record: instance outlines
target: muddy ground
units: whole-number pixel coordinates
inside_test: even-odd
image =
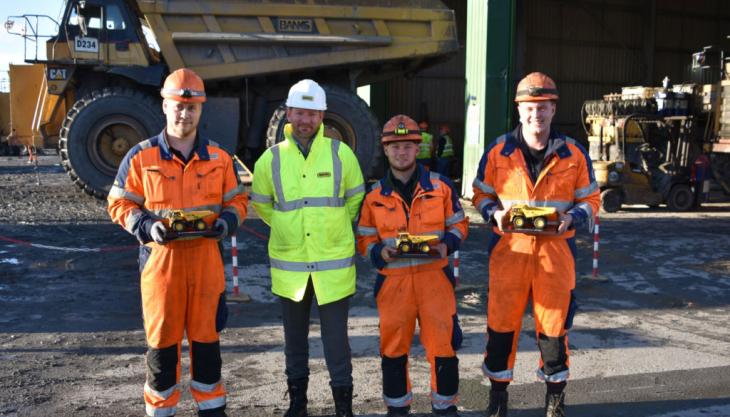
[[[0,158],[0,416],[144,416],[142,401],[145,344],[142,328],[135,241],[107,218],[104,205],[76,190],[53,156],[44,156],[37,170],[17,158]],[[580,310],[570,337],[572,378],[567,395],[569,416],[730,416],[730,203],[714,203],[701,211],[681,214],[638,207],[601,217],[601,281],[581,278],[577,288]],[[229,394],[229,416],[280,416],[286,404],[279,305],[270,293],[265,239],[268,227],[252,217],[238,233],[242,290],[254,298],[250,303],[231,303],[229,326],[222,334],[224,376]],[[483,415],[488,390],[479,369],[485,343],[487,260],[485,252],[487,229],[475,222],[461,252],[461,285],[458,291],[460,315],[466,338],[460,353],[461,407],[464,416]],[[373,271],[362,260],[358,265],[358,293],[353,297],[349,327],[354,366],[356,413],[367,416],[384,415],[380,389],[377,314],[372,296]],[[543,386],[534,379],[538,356],[530,314],[526,314],[511,394],[511,417],[541,416]],[[312,321],[310,415],[324,416],[332,413],[316,315]],[[428,413],[428,368],[416,336],[411,363],[416,412]],[[584,232],[579,239],[578,273],[590,274],[592,237]],[[177,414],[181,416],[195,416],[190,394],[185,393]],[[183,361],[183,387],[187,386],[187,360]]]

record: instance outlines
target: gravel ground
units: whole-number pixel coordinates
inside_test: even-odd
[[[54,156],[43,156],[37,169],[18,158],[0,158],[0,416],[141,416],[145,345],[141,319],[135,240],[109,221],[103,204],[74,187]],[[730,313],[730,203],[713,203],[700,212],[682,213],[634,208],[601,217],[601,276],[604,280],[581,279],[577,287],[581,309],[570,338],[572,378],[568,393],[569,416],[730,416],[730,330],[726,324]],[[231,303],[229,326],[222,334],[224,375],[229,393],[229,416],[281,416],[286,403],[283,370],[282,334],[277,300],[270,294],[266,249],[267,227],[253,215],[239,232],[241,289],[253,297],[251,303]],[[475,221],[461,252],[461,285],[457,292],[465,342],[460,354],[462,416],[482,416],[488,391],[479,370],[484,348],[487,266],[486,229]],[[372,297],[373,270],[361,260],[358,264],[358,291],[351,301],[350,340],[353,353],[356,413],[362,416],[383,416],[380,383],[377,312]],[[511,393],[510,417],[540,416],[543,387],[533,378],[538,356],[531,316],[526,313]],[[312,320],[310,415],[323,416],[333,413],[316,315]],[[416,336],[411,363],[416,412],[428,413],[428,368]],[[578,271],[584,275],[591,271],[591,235],[583,234],[579,239]],[[192,400],[186,391],[177,415],[194,416]],[[187,359],[183,359],[183,388],[188,387]],[[231,260],[225,256],[229,274]]]
[[[106,212],[104,202],[88,197],[83,191],[72,185],[69,177],[64,171],[57,156],[40,156],[38,167],[27,163],[25,157],[0,157],[0,195],[2,199],[0,205],[0,223],[17,224],[64,224],[101,223],[108,222],[109,218]]]

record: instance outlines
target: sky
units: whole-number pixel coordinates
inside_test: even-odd
[[[7,72],[9,64],[24,64],[24,38],[14,35],[8,33],[4,26],[8,16],[17,16],[31,14],[48,15],[58,22],[63,9],[64,0],[37,0],[15,1],[4,0],[0,2],[0,19],[3,25],[0,29],[0,88],[6,91],[7,85]],[[32,53],[31,58],[34,56],[35,44],[32,42],[27,42],[28,48]],[[51,30],[49,24],[41,24],[41,27],[48,35]],[[15,19],[15,28],[18,29],[23,26],[21,20]]]

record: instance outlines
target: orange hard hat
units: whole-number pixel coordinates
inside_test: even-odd
[[[408,116],[400,114],[393,117],[384,125],[381,139],[381,143],[385,144],[390,142],[405,141],[421,142],[422,138],[417,123]]]
[[[428,122],[424,121],[421,121],[418,125],[418,127],[422,130],[426,130],[430,127],[429,126]]]
[[[555,82],[548,76],[540,72],[533,72],[524,77],[518,84],[516,89],[515,102],[559,100],[558,91]]]
[[[162,97],[185,103],[202,103],[206,101],[206,95],[203,80],[192,70],[185,68],[181,68],[169,74],[164,83],[161,93]]]

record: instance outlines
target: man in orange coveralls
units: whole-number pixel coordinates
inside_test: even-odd
[[[221,377],[221,362],[219,336],[226,319],[224,270],[218,240],[235,232],[247,213],[247,197],[236,173],[231,157],[211,141],[197,134],[197,128],[206,96],[202,79],[190,69],[180,69],[168,75],[161,92],[163,99],[162,107],[167,119],[166,127],[160,134],[138,144],[129,151],[123,160],[108,198],[110,217],[140,241],[141,294],[147,344],[147,379],[144,389],[147,416],[173,416],[179,399],[180,355],[183,333],[187,331],[191,360],[191,393],[197,404],[199,416],[216,417],[225,416],[226,397]],[[164,216],[172,210],[209,210],[215,213],[203,219],[217,234],[211,239],[192,236],[169,241]]]
[[[458,199],[458,195],[449,179],[437,173],[429,172],[416,162],[421,137],[417,123],[405,115],[397,115],[388,121],[383,128],[382,141],[390,166],[385,177],[375,184],[366,196],[361,211],[357,233],[358,250],[371,261],[379,271],[375,285],[375,295],[379,313],[383,380],[383,396],[388,409],[388,416],[405,416],[409,414],[412,395],[408,371],[408,357],[417,319],[420,327],[420,338],[431,366],[431,394],[433,415],[458,417],[456,404],[458,397],[458,359],[453,346],[461,336],[457,321],[453,274],[449,266],[447,256],[456,250],[468,234],[468,222]],[[398,258],[395,239],[402,230],[414,235],[439,235],[440,242],[435,245],[436,258]]]
[[[585,223],[591,224],[598,209],[600,198],[590,159],[585,149],[573,140],[551,129],[551,122],[556,110],[558,91],[552,79],[541,73],[531,73],[518,83],[516,98],[521,123],[515,130],[496,139],[487,149],[480,163],[474,185],[473,203],[486,220],[495,224],[489,245],[490,261],[487,325],[488,339],[482,370],[491,382],[488,417],[507,416],[507,386],[513,377],[513,369],[523,313],[531,295],[541,359],[537,375],[547,383],[545,415],[551,417],[565,416],[564,391],[569,372],[567,331],[570,327],[575,307],[573,292],[575,285],[575,227]],[[509,227],[511,206],[520,203],[542,207],[555,207],[558,213],[556,235],[531,235],[520,233],[503,233]]]

